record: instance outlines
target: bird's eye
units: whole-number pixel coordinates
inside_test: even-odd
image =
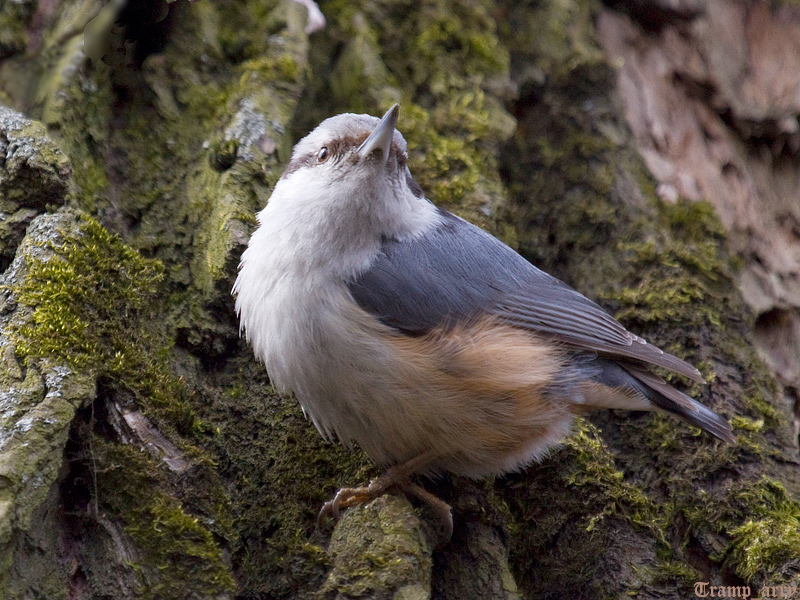
[[[327,147],[322,147],[319,151],[317,157],[318,163],[321,163],[326,161],[329,156],[329,151]]]

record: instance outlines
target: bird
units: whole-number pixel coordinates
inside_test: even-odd
[[[507,474],[540,460],[570,432],[574,418],[600,408],[667,412],[725,441],[734,442],[731,426],[724,418],[672,386],[650,369],[656,366],[703,384],[699,370],[630,332],[596,303],[537,267],[491,234],[431,202],[410,173],[406,140],[396,128],[400,107],[396,103],[380,118],[351,112],[327,118],[296,144],[287,167],[274,188],[243,253],[232,292],[241,330],[277,389],[296,394],[304,412],[324,438],[362,449],[385,473],[365,486],[343,488],[323,506],[320,516],[338,516],[341,509],[366,502],[396,488],[429,504],[442,519],[446,537],[452,533],[451,507],[412,480],[413,475],[453,474],[476,478]]]

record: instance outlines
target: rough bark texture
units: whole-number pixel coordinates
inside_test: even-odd
[[[485,0],[330,0],[320,3],[327,26],[309,35],[306,8],[289,0],[128,0],[15,0],[0,7],[0,321],[0,597],[16,599],[232,599],[301,598],[458,599],[692,597],[695,584],[762,587],[800,584],[798,393],[800,383],[800,11],[791,3],[722,0],[496,3]],[[634,331],[700,367],[709,386],[673,382],[731,419],[738,443],[726,446],[666,417],[623,413],[596,414],[543,463],[497,481],[446,479],[426,484],[453,505],[456,528],[451,545],[436,547],[436,520],[401,497],[388,496],[347,512],[338,524],[317,528],[315,511],[339,486],[367,481],[376,471],[361,454],[323,443],[294,400],[277,395],[239,336],[229,292],[239,255],[295,140],[327,115],[348,111],[378,113],[397,100],[402,106],[399,126],[409,141],[411,168],[430,198],[491,230],[540,265],[604,305]]]

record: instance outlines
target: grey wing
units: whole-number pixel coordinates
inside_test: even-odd
[[[696,368],[673,356],[665,353],[629,332],[598,305],[557,279],[533,266],[512,249],[479,228],[445,211],[440,211],[442,223],[421,237],[405,241],[387,240],[376,261],[348,286],[355,301],[386,324],[411,335],[419,335],[440,326],[448,326],[463,320],[491,314],[512,325],[551,335],[563,342],[577,348],[661,366],[699,382],[704,382]]]

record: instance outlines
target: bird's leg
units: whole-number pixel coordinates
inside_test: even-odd
[[[401,488],[406,485],[411,485],[410,475],[430,462],[432,458],[429,453],[423,453],[399,465],[392,466],[381,476],[371,481],[368,486],[340,489],[332,500],[325,503],[320,511],[319,520],[329,516],[339,518],[340,509],[368,502],[382,495],[393,487]]]
[[[390,467],[385,474],[371,481],[368,486],[340,489],[332,500],[325,503],[320,511],[318,518],[320,523],[327,517],[339,518],[340,510],[351,506],[366,503],[384,494],[392,488],[399,489],[408,495],[412,495],[428,505],[442,522],[445,540],[449,540],[453,527],[451,511],[451,507],[446,503],[411,481],[410,476],[431,462],[434,457],[432,453],[426,452],[411,459],[401,464]]]
[[[408,495],[412,495],[429,506],[441,524],[441,532],[439,544],[443,545],[450,541],[453,531],[452,507],[448,504],[436,496],[432,494],[420,486],[408,480],[407,484],[399,484],[398,486],[402,491]]]

